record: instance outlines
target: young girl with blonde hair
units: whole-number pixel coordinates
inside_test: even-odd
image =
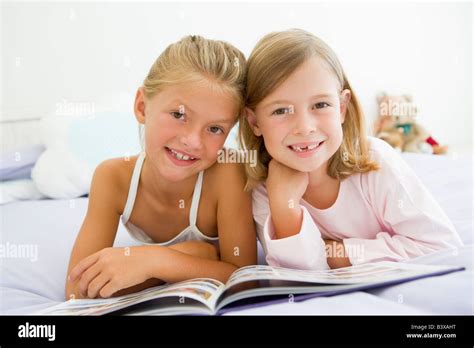
[[[292,268],[311,269],[335,268],[382,260],[402,261],[445,248],[460,246],[462,243],[451,222],[414,173],[393,149],[381,140],[366,136],[361,107],[336,55],[328,45],[310,33],[295,29],[268,34],[260,40],[249,57],[246,94],[247,112],[240,120],[240,144],[248,151],[258,151],[258,166],[245,165],[248,177],[247,188],[253,188],[253,212],[259,238],[262,243],[268,264]]]
[[[73,248],[68,270],[69,277],[66,283],[66,298],[97,297],[109,297],[137,291],[164,282],[175,282],[193,278],[206,277],[225,281],[233,271],[240,267],[256,263],[256,238],[252,218],[250,194],[244,192],[245,176],[243,167],[238,164],[216,163],[219,152],[243,108],[246,65],[245,58],[241,52],[226,42],[211,40],[198,36],[187,36],[178,42],[170,45],[156,60],[142,86],[137,91],[134,109],[137,121],[144,125],[145,147],[143,152],[127,161],[122,158],[108,160],[100,164],[94,174],[90,192],[88,211]],[[141,245],[124,248],[112,248],[120,219],[130,234]]]

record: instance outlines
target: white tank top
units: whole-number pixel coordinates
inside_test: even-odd
[[[190,240],[204,241],[212,244],[217,245],[218,241],[218,237],[208,237],[200,231],[196,225],[197,215],[201,192],[203,176],[203,171],[199,172],[193,194],[190,212],[190,225],[169,241],[161,243],[156,243],[141,229],[130,222],[129,221],[133,208],[138,187],[141,171],[145,157],[145,152],[141,152],[136,162],[132,176],[128,195],[125,207],[121,219],[122,223],[133,238],[141,243],[167,246]]]

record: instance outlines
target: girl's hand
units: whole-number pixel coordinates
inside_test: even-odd
[[[94,298],[99,296],[103,298],[111,297],[116,292],[120,290],[143,282],[150,278],[147,265],[147,259],[146,247],[136,247],[106,248],[87,257],[81,261],[74,267],[69,276],[69,281],[73,283],[76,279],[80,279],[77,285],[80,294],[85,297]]]
[[[309,182],[309,174],[292,169],[273,159],[269,163],[266,185],[271,213],[277,239],[288,237],[297,234],[301,228],[302,216],[302,210],[300,206],[300,201],[306,190]]]
[[[325,245],[327,261],[330,268],[333,269],[345,267],[348,267],[352,265],[350,261],[349,257],[345,249],[345,247],[342,241],[337,241],[329,239],[324,239]]]

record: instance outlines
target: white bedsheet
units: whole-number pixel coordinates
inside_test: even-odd
[[[402,155],[419,175],[452,220],[466,246],[455,251],[442,251],[412,261],[432,264],[452,264],[466,267],[466,271],[421,280],[365,292],[358,292],[330,297],[317,298],[301,302],[289,302],[236,311],[228,314],[474,314],[473,305],[473,265],[474,253],[472,243],[473,239],[472,196],[472,160],[468,158],[454,158],[422,155]],[[1,225],[1,243],[4,248],[17,248],[21,246],[28,246],[30,252],[27,257],[17,258],[10,254],[1,258],[0,289],[0,314],[29,314],[63,300],[65,280],[69,255],[87,208],[87,197],[71,200],[44,200],[15,202],[0,207]],[[136,245],[121,224],[117,234],[115,246]]]

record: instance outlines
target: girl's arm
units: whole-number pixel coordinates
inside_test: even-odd
[[[214,176],[218,179],[218,192],[217,221],[219,233],[220,256],[222,261],[233,265],[238,268],[250,265],[255,265],[257,262],[257,240],[254,221],[252,214],[252,197],[250,192],[244,192],[246,178],[244,166],[240,164],[220,164]]]
[[[266,261],[269,265],[296,269],[323,270],[329,269],[328,262],[326,255],[325,244],[318,227],[305,207],[295,203],[295,206],[302,210],[302,215],[301,224],[296,234],[283,238],[278,238],[275,231],[275,227],[273,223],[273,212],[270,212],[270,206],[267,191],[263,185],[259,185],[253,191],[253,212],[259,238],[265,253]]]
[[[169,248],[185,254],[191,255],[212,260],[218,260],[219,258],[218,253],[215,247],[211,244],[205,242],[193,241],[187,241],[175,244],[167,247]],[[149,278],[144,282],[121,290],[113,294],[113,296],[121,296],[132,293],[138,292],[145,289],[156,286],[164,284],[163,280],[156,278]]]
[[[67,274],[82,260],[88,256],[113,245],[117,230],[120,216],[117,196],[120,197],[119,190],[119,181],[116,172],[118,170],[116,160],[108,160],[101,163],[95,170],[91,185],[87,212],[79,233],[77,237],[71,253]],[[72,282],[66,281],[65,295],[67,300],[74,298],[82,298],[83,296],[78,290],[77,286],[79,280]]]
[[[134,290],[138,291],[150,286],[159,285],[151,280],[158,279],[165,282],[172,283],[195,278],[212,278],[225,282],[237,267],[228,263],[185,254],[169,247],[157,245],[145,245],[126,248],[106,248],[83,259],[72,271],[70,275],[70,282],[80,281],[77,286],[79,294],[86,294],[90,298],[100,297],[105,298],[129,293]]]

